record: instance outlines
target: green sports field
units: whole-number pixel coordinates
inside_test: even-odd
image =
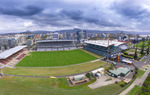
[[[82,63],[98,59],[96,57],[85,52],[81,50],[77,49],[78,50],[64,51],[58,51],[42,52],[30,52],[29,55],[28,55],[15,66],[20,67],[46,67],[61,66],[70,65],[75,64]]]

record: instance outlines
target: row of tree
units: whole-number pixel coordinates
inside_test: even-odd
[[[144,53],[146,45],[145,44],[145,39],[143,39],[142,43],[143,41],[141,48],[140,54],[143,55],[145,54],[149,55],[149,50],[150,52],[149,48],[150,50],[150,40],[148,41],[148,45],[146,50],[146,54],[145,52]],[[137,51],[138,47],[137,49],[138,45],[135,45],[135,48],[134,59],[137,59],[138,58],[137,53]]]

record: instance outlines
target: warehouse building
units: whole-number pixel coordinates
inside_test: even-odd
[[[97,69],[96,69],[92,71],[91,70],[91,75],[95,77],[100,77],[104,75],[104,68],[99,68]]]
[[[88,82],[90,80],[83,74],[78,74],[80,75],[70,76],[69,75],[69,79],[72,85],[83,83]]]
[[[115,70],[109,70],[109,75],[115,77],[119,77],[120,76],[124,77],[125,76],[129,73],[130,69],[122,67],[120,67]]]

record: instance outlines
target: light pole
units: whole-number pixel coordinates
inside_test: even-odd
[[[108,36],[108,44],[107,55],[107,61],[109,57],[109,33]],[[108,61],[107,62],[108,64]]]
[[[4,78],[4,75],[2,69],[3,68],[0,68],[1,74]]]

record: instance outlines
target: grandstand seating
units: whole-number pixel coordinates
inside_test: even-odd
[[[99,55],[103,56],[107,56],[108,47],[105,47],[92,44],[86,44],[88,45],[84,45],[84,49]],[[113,54],[118,53],[122,51],[120,48],[113,45],[109,46],[109,54]]]
[[[24,54],[21,54],[20,56],[15,59],[20,60],[27,54],[22,53]]]
[[[55,42],[39,42],[37,45],[37,51],[53,51],[66,50],[76,49],[77,48],[75,44],[71,41],[59,41]]]
[[[17,64],[27,53],[28,55],[28,51],[23,49],[21,50],[16,53],[5,59],[0,59],[0,63],[1,63],[8,66],[15,66],[15,64]]]

